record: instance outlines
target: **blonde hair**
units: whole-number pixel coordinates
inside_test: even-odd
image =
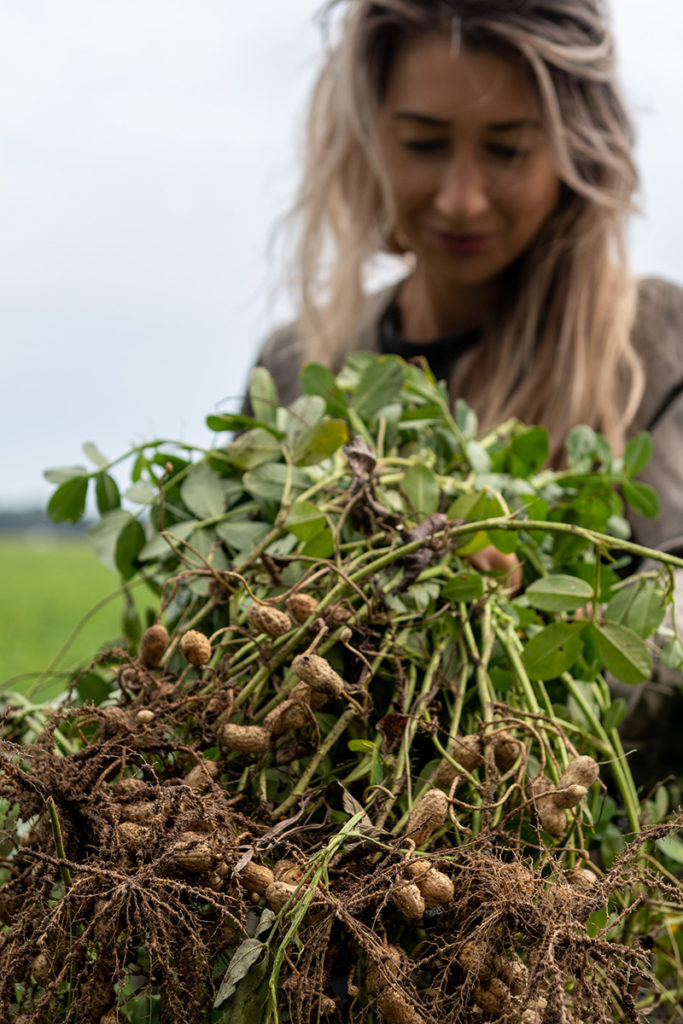
[[[615,83],[614,50],[605,13],[598,0],[343,0],[347,8],[339,41],[330,50],[317,82],[308,119],[304,172],[296,209],[301,224],[297,251],[298,331],[303,356],[336,368],[357,344],[364,271],[372,257],[389,248],[393,230],[392,207],[377,136],[377,119],[394,58],[402,45],[424,33],[456,33],[463,45],[520,54],[532,72],[540,96],[546,130],[562,189],[561,202],[516,265],[509,270],[502,304],[483,341],[459,360],[449,382],[451,394],[463,396],[478,413],[482,427],[494,426],[512,416],[548,427],[555,461],[569,428],[583,422],[603,432],[618,452],[623,446],[626,432],[643,394],[644,374],[631,340],[637,290],[627,264],[625,230],[638,180],[632,157],[632,131]]]

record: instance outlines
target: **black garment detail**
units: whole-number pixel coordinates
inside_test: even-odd
[[[407,360],[420,356],[424,357],[437,380],[447,380],[458,359],[481,340],[481,329],[474,328],[462,333],[444,336],[424,342],[407,341],[401,334],[398,308],[394,303],[386,312],[379,325],[379,339],[381,351],[385,354],[395,354]]]
[[[674,402],[683,392],[683,382],[681,382],[669,390],[660,403],[652,417],[650,419],[645,428],[648,431],[652,431],[663,416]]]

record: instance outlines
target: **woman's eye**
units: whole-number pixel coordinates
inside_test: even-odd
[[[487,148],[492,155],[506,160],[511,160],[517,158],[522,158],[528,155],[529,151],[523,148],[517,146],[513,146],[496,143],[490,143]]]
[[[404,140],[402,144],[404,148],[412,152],[427,153],[438,152],[445,148],[447,144],[444,140]]]

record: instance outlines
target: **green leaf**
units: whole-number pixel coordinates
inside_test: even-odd
[[[112,476],[106,473],[98,473],[95,479],[95,490],[97,509],[101,516],[112,510],[120,507],[121,503],[120,495],[118,485]]]
[[[206,418],[206,423],[209,429],[215,432],[234,431],[248,430],[259,427],[265,429],[274,436],[280,438],[283,436],[275,427],[248,416],[237,414],[225,414],[216,415],[218,414],[210,415]]]
[[[119,535],[131,521],[136,521],[129,511],[121,509],[115,509],[102,516],[100,520],[88,527],[88,532],[98,557],[102,563],[113,570],[117,569],[115,557],[116,547]]]
[[[613,700],[605,712],[603,718],[603,726],[606,732],[610,732],[613,729],[617,728],[625,718],[628,708],[627,702],[621,698]]]
[[[180,491],[183,502],[190,512],[200,519],[207,519],[221,515],[225,510],[225,499],[222,478],[204,462],[200,462],[192,468],[181,484]]]
[[[272,377],[268,370],[261,366],[257,366],[252,369],[249,384],[249,397],[256,419],[267,426],[274,427],[279,400],[276,386]]]
[[[264,463],[243,476],[242,481],[244,489],[253,497],[258,500],[274,502],[279,506],[282,500],[283,494],[288,481],[290,485],[290,498],[295,496],[302,490],[310,485],[310,479],[299,469],[292,469],[284,463]]]
[[[657,494],[651,487],[644,483],[625,480],[622,484],[622,488],[624,497],[633,510],[644,517],[653,518],[659,515],[659,500]]]
[[[78,477],[89,477],[89,470],[79,465],[74,466],[60,467],[47,469],[43,472],[43,476],[48,482],[59,485]]]
[[[639,579],[617,591],[605,608],[604,616],[606,620],[627,626],[644,639],[654,634],[663,621],[666,611],[662,593],[655,581]]]
[[[507,510],[498,498],[485,491],[463,494],[449,508],[448,515],[450,519],[462,518],[467,522],[476,522],[506,515]],[[518,543],[518,536],[515,531],[492,530],[488,532],[480,531],[466,538],[458,549],[459,554],[466,556],[474,553],[491,543],[502,552],[509,553],[514,551]]]
[[[329,528],[325,528],[316,534],[307,541],[302,549],[301,554],[308,557],[324,559],[329,558],[334,554],[334,538],[332,532]]]
[[[640,473],[650,460],[652,455],[653,445],[651,436],[646,432],[642,432],[628,441],[625,447],[623,459],[624,471],[628,477],[633,477]]]
[[[280,452],[280,441],[264,428],[256,428],[241,435],[229,445],[225,452],[228,461],[239,469],[247,470],[263,463],[273,461]]]
[[[403,410],[398,423],[399,429],[408,430],[423,430],[435,423],[443,421],[443,410],[439,405],[433,404],[429,404]]]
[[[125,492],[125,499],[139,505],[148,505],[155,501],[159,496],[159,488],[149,480],[138,480],[131,485]]]
[[[543,681],[555,678],[571,667],[580,655],[583,644],[581,634],[586,625],[585,623],[560,623],[551,624],[539,632],[524,646],[523,661],[530,678]]]
[[[427,466],[418,464],[407,469],[403,476],[401,483],[402,490],[410,502],[415,511],[426,517],[438,511],[440,491],[438,483],[434,472]]]
[[[579,425],[571,430],[566,439],[565,446],[567,452],[569,467],[573,469],[589,469],[592,462],[597,443],[597,436],[594,430],[586,425]]]
[[[403,362],[395,356],[381,356],[373,359],[362,373],[351,405],[361,417],[368,421],[374,417],[386,406],[398,398],[402,389],[405,375],[405,370]]]
[[[292,507],[286,521],[287,529],[300,540],[305,541],[309,540],[323,529],[326,524],[325,516],[320,512],[319,508],[311,503],[305,501],[296,503]]]
[[[131,478],[134,483],[137,483],[141,478],[143,472],[149,468],[150,464],[149,460],[142,451],[136,457],[131,472]]]
[[[100,468],[108,467],[109,461],[99,450],[93,442],[85,442],[82,447],[84,453],[94,464]]]
[[[462,602],[470,602],[476,600],[483,595],[485,587],[482,576],[474,570],[463,570],[448,580],[441,589],[441,594],[444,599],[455,603]]]
[[[348,439],[348,427],[346,423],[338,420],[327,420],[307,429],[297,439],[291,454],[292,460],[296,466],[309,466],[316,465],[336,452]]]
[[[606,622],[602,625],[592,624],[598,651],[607,671],[620,680],[629,684],[637,684],[645,681],[651,675],[652,669],[651,658],[645,642],[632,630],[625,626],[615,623]]]
[[[554,613],[559,612],[570,611],[583,606],[593,598],[593,586],[576,577],[560,574],[553,574],[537,580],[526,589],[526,595],[530,605],[540,610]]]
[[[139,566],[138,557],[145,544],[145,533],[143,528],[136,518],[131,517],[129,522],[125,525],[118,535],[116,542],[114,554],[114,563],[122,578],[128,580],[134,576]]]
[[[252,967],[261,957],[266,947],[264,943],[255,938],[247,938],[236,950],[231,959],[214,1002],[214,1008],[218,1008],[235,992],[238,982],[245,977]]]
[[[290,450],[294,449],[299,438],[322,420],[326,412],[326,403],[320,396],[312,395],[302,395],[294,401],[286,412],[287,425],[286,430],[286,442]]]
[[[68,480],[57,488],[50,498],[47,508],[48,517],[54,522],[78,522],[84,515],[88,485],[88,476],[79,476]]]
[[[216,527],[216,532],[220,538],[239,554],[249,551],[264,539],[270,531],[270,526],[262,522],[254,521],[235,520],[219,523]]]
[[[490,457],[486,449],[477,440],[468,440],[465,446],[465,454],[474,472],[480,474],[487,473],[491,467],[491,462]]]
[[[349,750],[353,752],[373,753],[376,751],[377,747],[376,743],[370,740],[358,739],[348,741],[347,745]]]
[[[172,556],[173,552],[169,542],[164,536],[158,534],[151,539],[141,550],[138,555],[139,561],[149,561],[166,558]],[[181,540],[188,540],[199,526],[199,522],[195,519],[174,523],[168,528],[168,532]]]
[[[104,702],[109,696],[111,692],[113,684],[94,672],[89,672],[78,677],[76,687],[79,697],[82,702],[91,702],[98,705]]]
[[[656,845],[661,853],[678,864],[683,865],[683,841],[674,834],[669,835],[656,841]]]
[[[669,638],[663,645],[660,654],[660,659],[663,665],[670,668],[683,668],[683,643],[677,638]]]
[[[325,400],[327,414],[331,416],[345,418],[348,411],[348,404],[342,390],[337,384],[334,374],[327,368],[315,363],[308,363],[303,368],[301,375],[301,384],[302,392],[307,395],[317,395]]]
[[[513,439],[510,448],[510,473],[515,477],[527,478],[538,471],[548,458],[549,452],[549,443],[547,429],[540,427],[531,427]]]
[[[464,439],[471,439],[476,436],[478,429],[478,419],[476,413],[467,404],[463,399],[459,398],[455,400],[454,409],[454,416],[456,424]]]

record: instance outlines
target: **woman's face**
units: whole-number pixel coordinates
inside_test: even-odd
[[[455,55],[448,37],[430,35],[418,38],[399,51],[390,76],[379,124],[382,153],[397,216],[396,234],[402,245],[415,254],[417,273],[426,272],[434,284],[456,289],[490,283],[522,254],[557,205],[560,187],[543,127],[541,105],[532,77],[522,60],[489,51],[463,48]]]

